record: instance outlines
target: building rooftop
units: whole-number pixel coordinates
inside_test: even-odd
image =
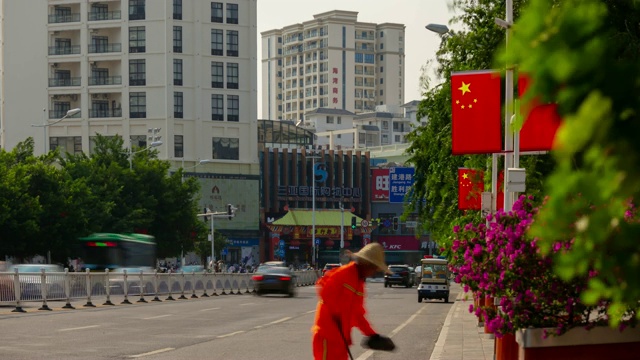
[[[318,114],[339,115],[349,115],[354,116],[355,114],[349,111],[341,109],[322,108],[319,108],[312,110],[305,113],[305,115]]]

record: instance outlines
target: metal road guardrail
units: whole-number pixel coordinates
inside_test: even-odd
[[[187,273],[181,272],[172,273],[146,272],[141,271],[137,272],[115,272],[107,270],[103,272],[69,272],[67,268],[62,272],[47,272],[43,269],[39,272],[19,272],[16,268],[15,272],[0,272],[0,305],[16,304],[13,312],[25,312],[22,305],[27,302],[42,302],[42,306],[37,310],[51,310],[48,301],[65,301],[63,308],[72,309],[71,300],[86,300],[85,307],[94,307],[93,300],[98,297],[107,299],[103,305],[115,305],[112,301],[113,295],[125,299],[119,304],[129,304],[133,301],[144,303],[151,301],[162,301],[159,297],[166,297],[165,300],[171,300],[226,295],[237,295],[255,293],[252,277],[253,273],[222,273],[196,272]],[[319,277],[320,271],[293,271],[296,287],[314,285]]]

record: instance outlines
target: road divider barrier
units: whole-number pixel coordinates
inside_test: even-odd
[[[131,304],[137,297],[136,303],[148,303],[145,297],[152,298],[151,302],[161,302],[160,296],[166,296],[166,300],[175,300],[174,295],[179,295],[178,299],[196,299],[200,297],[214,297],[220,295],[239,295],[255,293],[252,277],[253,273],[233,273],[185,272],[165,273],[124,270],[117,272],[106,270],[102,272],[69,272],[67,268],[62,272],[47,272],[43,269],[39,272],[19,272],[16,268],[15,272],[0,272],[0,305],[15,305],[13,312],[25,312],[22,306],[26,303],[43,302],[39,310],[51,310],[50,301],[64,301],[63,309],[75,309],[71,301],[86,301],[83,307],[95,307],[93,301],[98,297],[107,299],[102,305],[114,306],[113,297],[118,296],[123,299],[119,304]],[[293,279],[297,287],[314,285],[320,276],[320,271],[307,270],[293,272]]]

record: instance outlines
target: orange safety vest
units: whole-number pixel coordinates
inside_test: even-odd
[[[365,294],[364,290],[365,280],[359,278],[356,263],[353,262],[327,272],[318,282],[316,286],[319,298],[314,325],[311,330],[313,334],[318,334],[331,341],[336,340],[342,341],[341,331],[348,345],[352,345],[351,336],[351,329],[356,326],[366,336],[370,336],[376,333],[365,316],[364,301]],[[337,326],[339,322],[341,329]]]

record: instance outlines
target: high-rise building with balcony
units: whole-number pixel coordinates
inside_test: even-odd
[[[335,10],[315,15],[313,20],[287,26],[283,28],[262,32],[262,118],[297,121],[305,119],[305,113],[320,108],[340,109],[358,114],[374,111],[376,105],[400,106],[404,104],[405,28],[403,24],[388,23],[376,24],[357,21],[358,12]]]
[[[10,149],[28,137],[34,137],[36,154],[59,146],[62,151],[91,153],[96,135],[122,136],[126,146],[148,146],[148,135],[161,136],[162,145],[157,148],[160,158],[175,161],[176,166],[197,164],[198,159],[213,159],[212,169],[228,173],[258,174],[257,127],[257,12],[256,0],[211,1],[155,0],[48,0],[28,1],[0,0],[1,21],[0,84],[0,146]],[[80,113],[50,126],[31,127],[31,124],[48,125],[75,108],[81,108]]]

